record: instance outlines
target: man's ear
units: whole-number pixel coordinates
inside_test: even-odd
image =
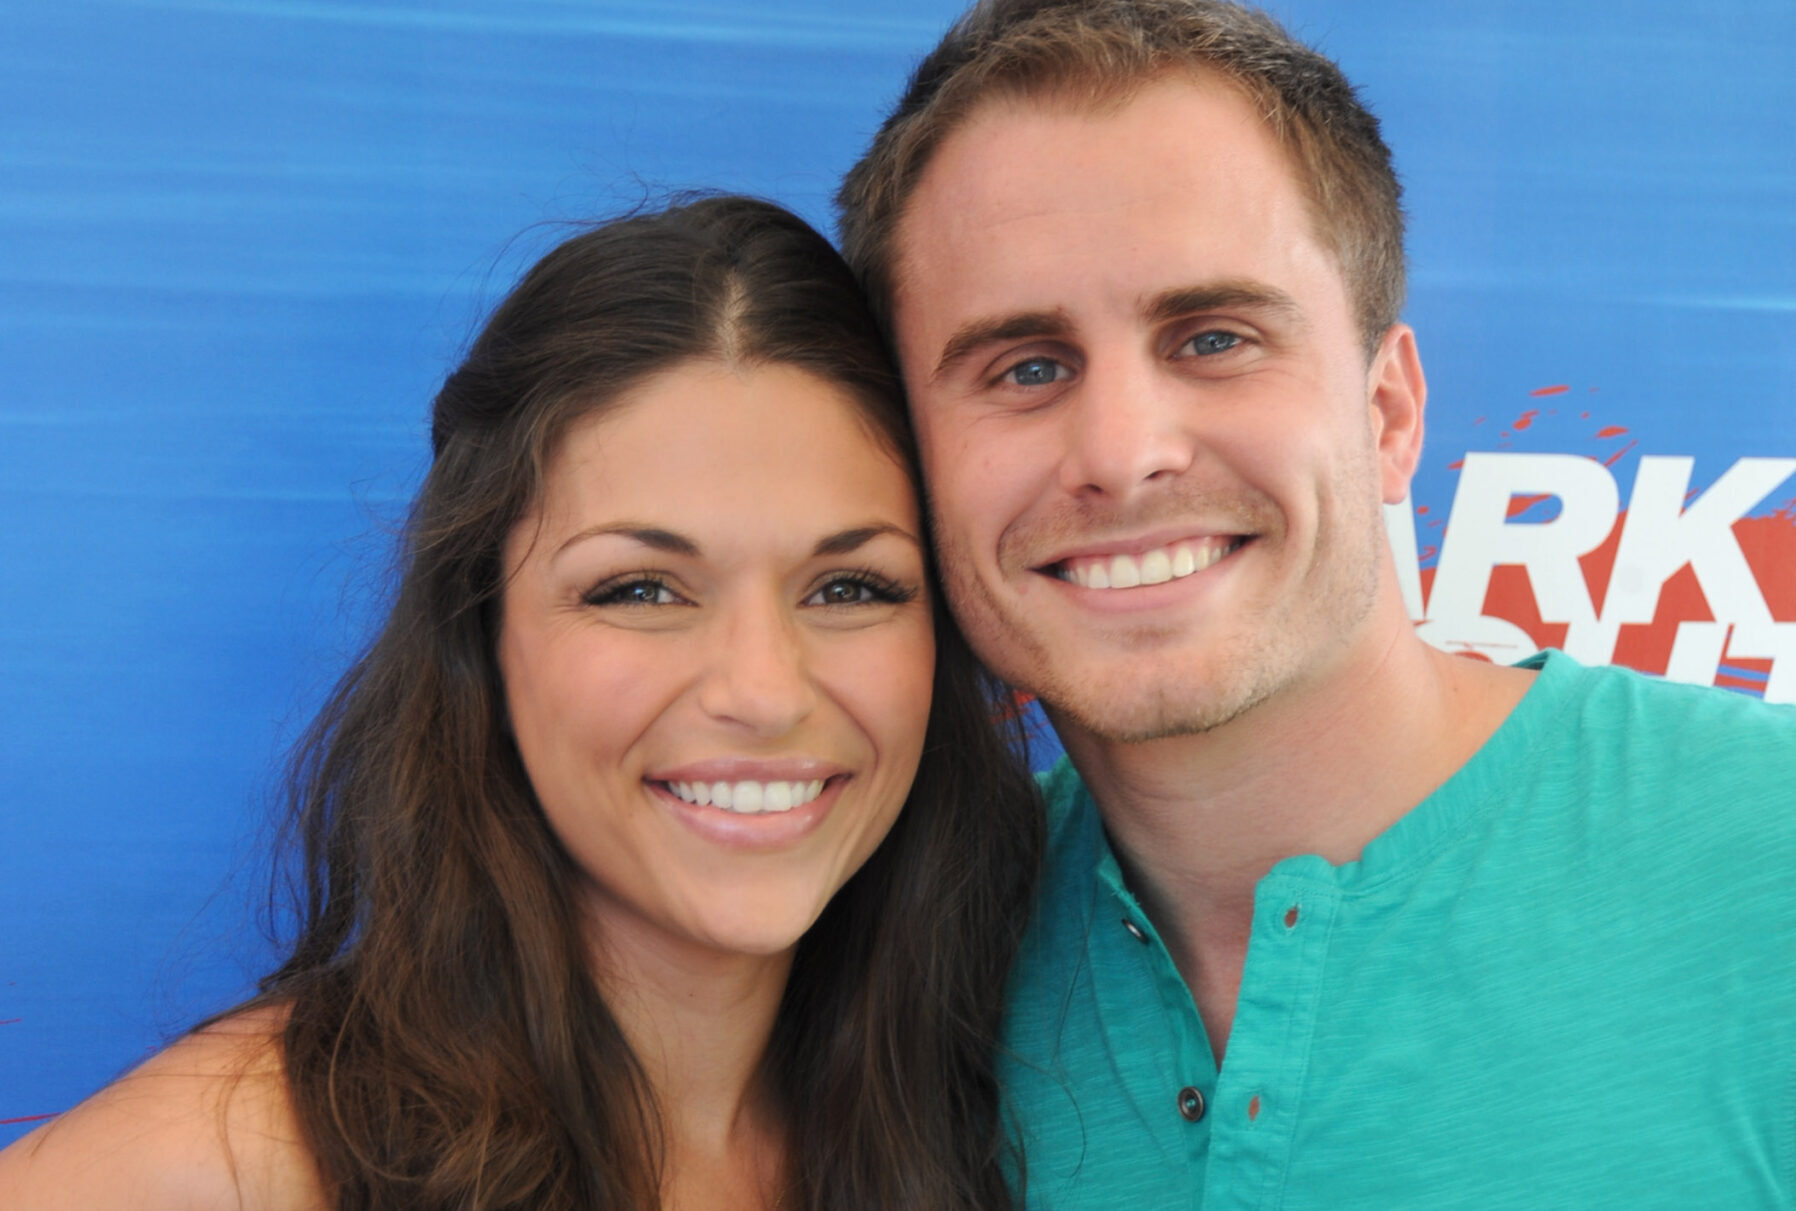
[[[1369,366],[1367,382],[1369,418],[1379,455],[1382,498],[1385,504],[1398,504],[1408,496],[1410,481],[1418,465],[1422,449],[1427,388],[1414,332],[1407,324],[1396,323],[1385,332]]]

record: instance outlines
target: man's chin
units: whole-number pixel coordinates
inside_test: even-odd
[[[1229,686],[1177,684],[1106,686],[1086,682],[1080,686],[1045,686],[1035,693],[1053,724],[1063,737],[1070,728],[1098,742],[1113,744],[1137,744],[1207,734],[1239,719],[1270,696],[1262,685]]]

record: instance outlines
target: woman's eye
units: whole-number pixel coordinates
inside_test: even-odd
[[[804,602],[808,605],[835,606],[850,606],[879,603],[890,604],[906,602],[915,596],[914,591],[880,578],[869,576],[844,576],[830,579],[814,591]]]
[[[837,580],[829,583],[821,588],[816,595],[821,604],[837,605],[846,604],[860,604],[873,600],[873,595],[867,585],[858,582],[843,580]]]
[[[587,604],[596,605],[650,606],[675,604],[682,600],[665,582],[649,578],[636,578],[601,586],[587,596]]]
[[[1003,378],[1014,385],[1025,387],[1046,386],[1061,380],[1067,373],[1065,366],[1052,358],[1039,357],[1026,359],[1014,365],[1004,372]]]
[[[1224,353],[1237,347],[1243,339],[1239,334],[1224,330],[1209,330],[1201,333],[1188,340],[1183,347],[1200,357]]]

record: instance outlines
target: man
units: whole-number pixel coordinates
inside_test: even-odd
[[[1003,1067],[1031,1207],[1791,1207],[1796,1198],[1796,719],[1788,710],[1545,655],[1508,669],[1441,654],[1420,641],[1404,612],[1380,504],[1404,500],[1422,443],[1425,385],[1414,334],[1404,323],[1400,193],[1376,124],[1335,67],[1259,14],[1210,0],[999,0],[972,10],[927,60],[841,193],[843,242],[889,328],[911,393],[946,589],[970,640],[999,677],[1039,696],[1071,759],[1045,778],[1052,838],[1039,910],[1016,973]]]

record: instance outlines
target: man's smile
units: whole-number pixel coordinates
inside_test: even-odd
[[[1251,539],[1242,535],[1213,535],[1197,538],[1184,539],[1135,552],[1098,553],[1068,557],[1037,569],[1058,579],[1091,589],[1116,590],[1155,585],[1186,577],[1206,569],[1238,549]]]

